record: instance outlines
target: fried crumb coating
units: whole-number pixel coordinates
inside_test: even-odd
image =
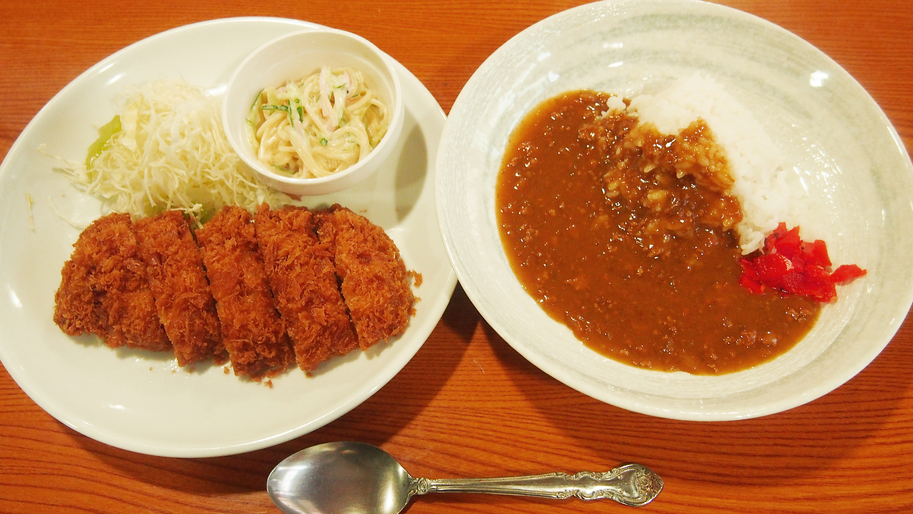
[[[317,237],[315,219],[311,212],[302,207],[287,207],[272,211],[267,204],[262,204],[255,215],[255,223],[260,253],[265,265],[273,293],[293,344],[299,368],[307,372],[313,371],[319,364],[335,355],[344,355],[358,347],[357,338],[347,310],[340,293],[332,258],[327,243],[321,243]]]
[[[55,295],[54,321],[68,335],[94,334],[102,338],[107,346],[114,348],[123,347],[160,351],[172,350],[172,346],[160,322],[143,263],[138,253],[138,247],[129,214],[113,213],[97,219],[80,234],[70,258],[63,267],[61,284]]]
[[[96,334],[109,346],[173,351],[180,367],[210,359],[221,365],[229,360],[235,375],[258,381],[281,374],[293,363],[309,374],[325,361],[358,348],[364,350],[403,333],[415,311],[411,282],[420,283],[421,275],[407,270],[391,237],[368,219],[338,205],[318,211],[288,206],[275,211],[262,204],[255,215],[238,206],[225,207],[195,233],[181,211],[171,211],[133,223],[128,214],[112,214],[96,220],[82,233],[62,271],[60,286],[55,295],[54,320],[67,335]]]
[[[227,362],[227,354],[222,343],[220,324],[216,313],[215,304],[203,266],[202,258],[187,221],[181,211],[170,210],[153,217],[138,220],[134,225],[140,255],[147,266],[148,277],[159,317],[172,344],[179,367],[212,358],[217,363]]]
[[[295,359],[284,324],[279,315],[257,247],[256,236],[251,214],[241,207],[229,206],[222,209],[196,233],[221,325],[224,346],[228,352],[235,375],[249,377],[255,380],[279,374]]]
[[[405,330],[414,311],[415,298],[410,285],[411,274],[407,270],[393,241],[380,227],[372,223],[367,218],[337,204],[318,215],[318,233],[321,242],[328,244],[333,251],[336,271],[341,283],[341,291],[357,333],[359,346],[365,349],[400,334]]]

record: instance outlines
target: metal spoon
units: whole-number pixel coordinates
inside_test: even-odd
[[[286,514],[337,514],[348,513],[397,514],[407,505],[412,496],[435,492],[454,492],[511,495],[563,499],[575,496],[581,499],[611,499],[628,506],[643,506],[652,501],[661,491],[664,483],[657,474],[640,464],[627,464],[604,473],[580,472],[573,475],[558,473],[507,478],[459,479],[438,479],[414,478],[390,455],[378,447],[359,442],[332,442],[311,447],[291,455],[274,468],[267,481],[267,490],[274,503]]]

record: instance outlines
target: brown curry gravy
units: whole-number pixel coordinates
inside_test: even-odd
[[[717,151],[708,128],[699,121],[675,138],[635,127],[636,120],[623,113],[604,117],[608,95],[580,90],[548,100],[529,113],[512,134],[498,179],[496,201],[502,242],[514,272],[525,289],[552,318],[567,325],[582,342],[599,353],[630,365],[657,370],[709,374],[736,372],[771,359],[791,349],[810,329],[820,313],[820,304],[802,297],[784,297],[773,291],[759,296],[740,286],[740,253],[732,227],[741,217],[738,201],[724,193],[731,183],[724,157]]]

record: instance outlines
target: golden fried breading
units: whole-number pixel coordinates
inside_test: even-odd
[[[228,206],[223,208],[196,233],[221,325],[224,346],[228,352],[235,375],[248,376],[255,380],[278,374],[295,360],[284,325],[279,315],[258,250],[252,216],[241,207]]]
[[[329,245],[318,242],[313,214],[303,207],[288,207],[271,211],[267,204],[262,204],[256,214],[255,222],[260,254],[263,259],[271,287],[294,347],[298,367],[307,372],[313,371],[322,362],[335,355],[343,355],[358,347],[356,335],[340,293]]]
[[[174,353],[180,366],[212,358],[218,363],[227,362],[227,355],[223,346],[215,304],[204,270],[201,255],[182,211],[170,210],[153,217],[139,220],[133,225],[139,245],[139,253],[145,263],[158,314],[166,332],[174,347]]]
[[[357,333],[359,346],[364,349],[403,332],[414,312],[414,298],[409,281],[410,276],[392,239],[379,227],[366,218],[338,205],[318,214],[318,232],[321,242],[328,244],[333,248],[336,271],[341,283],[341,291]]]
[[[108,331],[105,324],[106,316],[102,310],[100,298],[96,297],[92,282],[93,272],[96,268],[95,257],[89,247],[95,245],[89,241],[93,239],[93,232],[83,232],[75,244],[73,252],[61,271],[61,283],[55,294],[54,321],[66,335],[76,336],[86,334],[94,334],[102,337]]]
[[[96,220],[80,234],[70,258],[63,267],[61,284],[55,295],[54,321],[69,335],[92,333],[102,338],[107,346],[114,348],[123,346],[163,352],[172,348],[159,319],[143,263],[139,256],[137,243],[129,214],[113,213]]]

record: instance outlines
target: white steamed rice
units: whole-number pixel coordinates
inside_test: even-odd
[[[746,254],[762,247],[765,236],[774,230],[779,222],[795,221],[791,210],[796,204],[796,190],[788,184],[783,155],[750,112],[713,80],[699,75],[676,80],[670,87],[654,95],[643,94],[632,98],[627,112],[637,116],[641,123],[653,123],[661,133],[670,135],[677,134],[699,118],[703,119],[724,151],[729,162],[734,183],[730,192],[741,204],[744,218],[736,227],[742,252]],[[622,106],[610,105],[610,111]]]

